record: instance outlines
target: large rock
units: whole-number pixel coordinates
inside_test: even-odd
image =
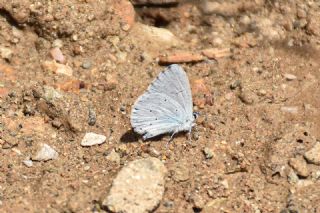
[[[149,158],[136,160],[131,162],[120,171],[117,176],[114,180],[108,196],[104,199],[103,204],[108,210],[113,212],[138,213],[149,212],[156,208],[162,198],[164,191],[164,177],[166,169],[162,162],[156,158],[151,157]]]
[[[129,34],[128,38],[135,42],[138,46],[152,56],[150,57],[158,56],[159,53],[163,53],[164,50],[181,45],[182,45],[182,41],[177,38],[173,33],[168,30],[163,28],[159,28],[142,24],[140,23],[136,23],[133,27]]]

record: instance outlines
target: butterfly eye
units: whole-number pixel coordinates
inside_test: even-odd
[[[194,119],[197,119],[200,115],[200,113],[198,112],[193,112]]]

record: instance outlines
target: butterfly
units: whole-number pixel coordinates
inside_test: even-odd
[[[195,124],[194,123],[196,116],[193,112],[193,105],[191,91],[189,81],[186,73],[180,65],[172,64],[159,74],[156,79],[152,82],[148,88],[135,102],[132,108],[131,117],[131,124],[135,132],[136,132],[142,135],[144,140],[163,134],[171,133],[170,141],[176,133],[183,131],[188,131],[190,134],[192,128]]]

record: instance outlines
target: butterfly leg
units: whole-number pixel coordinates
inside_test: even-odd
[[[167,149],[169,145],[173,139],[173,137],[178,131],[179,130],[175,130],[171,135],[171,136],[167,143],[166,142],[166,147]]]

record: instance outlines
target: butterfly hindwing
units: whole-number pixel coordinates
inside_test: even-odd
[[[183,122],[185,115],[184,110],[177,102],[166,95],[161,93],[153,93],[147,92],[139,97],[139,98],[133,107],[131,117],[131,124],[135,131],[141,134],[144,134],[144,139],[150,138],[161,134],[170,132],[174,132],[176,128],[180,126]]]

